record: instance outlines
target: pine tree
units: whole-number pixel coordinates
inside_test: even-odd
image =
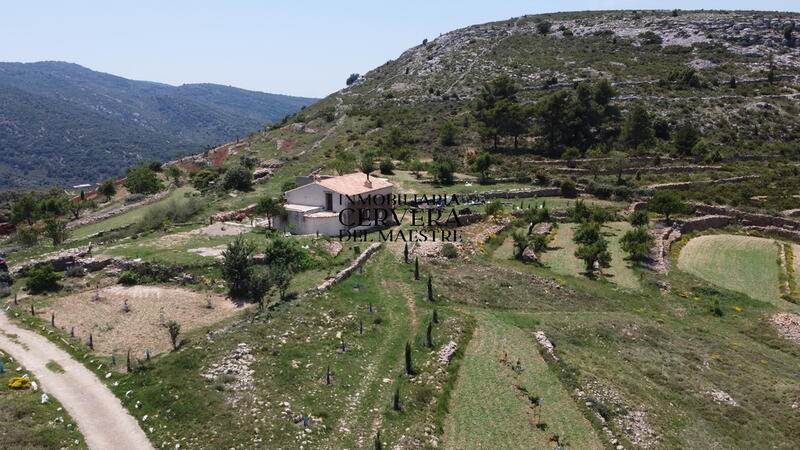
[[[414,375],[415,373],[413,368],[412,357],[411,347],[409,343],[407,343],[405,349],[405,364],[406,374],[409,375]]]

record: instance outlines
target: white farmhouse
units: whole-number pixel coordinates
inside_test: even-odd
[[[338,237],[342,231],[364,230],[385,225],[391,222],[392,193],[393,185],[385,179],[368,176],[363,173],[353,173],[347,175],[331,177],[312,176],[307,183],[284,193],[286,214],[286,219],[281,219],[276,222],[276,228],[287,230],[295,234],[320,234]]]

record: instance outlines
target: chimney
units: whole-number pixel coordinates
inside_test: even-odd
[[[364,182],[364,186],[368,188],[372,188],[372,182],[368,179]]]

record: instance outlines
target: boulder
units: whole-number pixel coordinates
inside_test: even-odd
[[[523,251],[521,256],[523,261],[524,262],[531,263],[536,262],[538,258],[537,257],[533,248],[531,247],[526,247]]]

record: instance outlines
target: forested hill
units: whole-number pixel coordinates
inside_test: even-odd
[[[262,93],[213,84],[190,84],[177,87],[158,83],[131,80],[90,70],[79,65],[61,62],[39,62],[35,63],[0,63],[0,189],[42,187],[93,182],[123,173],[123,169],[141,160],[170,159],[178,152],[200,152],[206,146],[226,142],[260,129],[265,123],[278,121],[312,103],[317,99]]]
[[[291,129],[315,130],[322,142],[307,138],[288,140],[285,129],[268,132],[265,137],[298,154],[316,152],[319,163],[351,166],[354,157],[376,149],[380,158],[391,157],[404,168],[429,159],[447,161],[460,171],[469,171],[478,156],[487,150],[495,156],[495,176],[531,176],[531,159],[554,157],[603,157],[617,151],[640,155],[682,156],[712,161],[739,154],[787,152],[800,138],[800,78],[800,14],[744,11],[599,11],[525,16],[467,27],[427,39],[364,75],[352,74],[347,87],[290,118]]]

